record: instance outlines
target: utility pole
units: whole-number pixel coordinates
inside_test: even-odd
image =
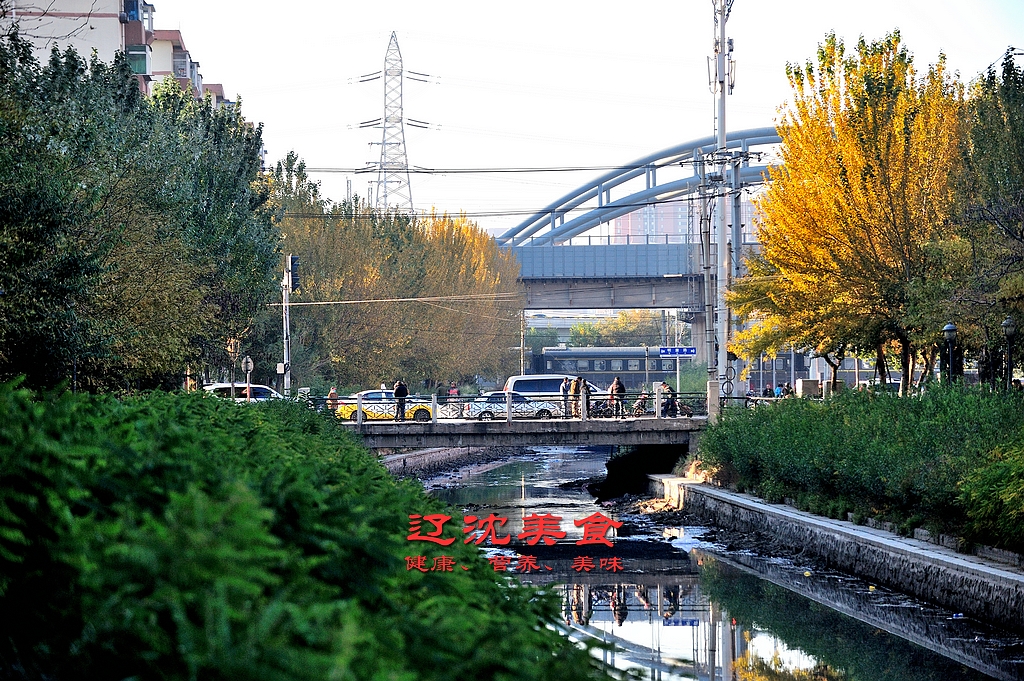
[[[297,276],[294,276],[298,261],[298,256],[288,255],[283,278],[281,283],[283,308],[283,363],[281,372],[283,376],[283,387],[282,392],[285,397],[290,397],[291,379],[290,363],[291,359],[290,352],[290,311],[289,304],[290,294],[294,285],[298,286]]]
[[[525,337],[526,333],[526,325],[525,308],[521,314],[521,335],[520,374],[522,375],[526,373],[526,365],[525,361],[526,351]]]
[[[715,8],[715,20],[717,32],[715,42],[715,70],[714,91],[718,98],[716,128],[717,136],[716,153],[721,181],[717,189],[724,189],[724,180],[728,163],[727,154],[726,95],[731,94],[733,87],[734,64],[732,58],[733,45],[731,39],[726,39],[726,25],[734,0],[713,0]],[[729,311],[725,302],[725,293],[731,269],[731,255],[728,247],[729,237],[726,226],[725,209],[726,201],[718,201],[717,206],[716,242],[718,250],[717,287],[716,304],[719,314],[719,341],[716,367],[721,381],[725,382],[728,363]]]
[[[702,261],[704,276],[705,351],[707,361],[708,381],[716,380],[717,369],[715,317],[716,297],[714,292],[712,274],[713,263],[711,251],[711,204],[713,200],[707,181],[706,164],[699,148],[694,151],[694,167],[699,176],[698,195],[700,214],[699,218],[701,239]]]

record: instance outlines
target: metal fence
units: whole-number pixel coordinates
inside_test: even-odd
[[[670,418],[708,415],[706,395],[699,393],[680,393],[673,399],[664,393],[627,392],[618,400],[605,393],[593,393],[587,401],[578,395],[505,393],[501,391],[482,395],[462,396],[414,395],[404,399],[403,409],[399,409],[397,398],[364,400],[362,396],[329,399],[325,397],[310,397],[306,399],[311,408],[326,413],[332,413],[340,419],[358,423],[380,421],[434,422],[445,420],[577,419],[648,418]]]

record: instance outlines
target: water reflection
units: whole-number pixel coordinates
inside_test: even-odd
[[[931,681],[937,679],[1024,679],[1024,642],[1012,635],[843,575],[810,573],[801,565],[727,552],[699,540],[703,528],[665,528],[656,536],[618,538],[611,552],[627,554],[624,572],[576,571],[571,565],[580,531],[569,521],[561,527],[571,536],[545,553],[537,549],[550,571],[516,575],[521,581],[549,585],[561,594],[564,633],[572,638],[598,640],[612,645],[599,653],[612,667],[639,670],[649,679],[679,679],[901,681]],[[581,488],[561,486],[567,482],[602,475],[607,453],[553,448],[530,457],[475,471],[464,471],[460,479],[447,478],[433,493],[454,505],[489,511],[509,518],[509,526],[529,513],[553,513],[573,519],[599,510],[614,516],[608,508],[598,506]]]

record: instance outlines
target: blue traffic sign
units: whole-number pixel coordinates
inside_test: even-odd
[[[696,356],[696,348],[691,346],[685,346],[681,347],[659,347],[659,353],[661,357],[686,356]]]
[[[695,618],[681,618],[677,616],[664,619],[664,626],[681,626],[698,627],[700,624],[700,620]]]

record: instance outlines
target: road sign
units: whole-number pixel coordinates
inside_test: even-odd
[[[696,618],[685,618],[679,617],[677,612],[677,614],[671,618],[667,618],[663,621],[665,626],[681,626],[698,627],[700,624],[700,620]]]
[[[253,361],[250,356],[245,356],[241,362],[241,367],[244,372],[248,373],[252,371],[254,367]]]
[[[696,347],[688,346],[683,346],[681,347],[659,347],[659,353],[660,357],[691,356],[696,356]]]

